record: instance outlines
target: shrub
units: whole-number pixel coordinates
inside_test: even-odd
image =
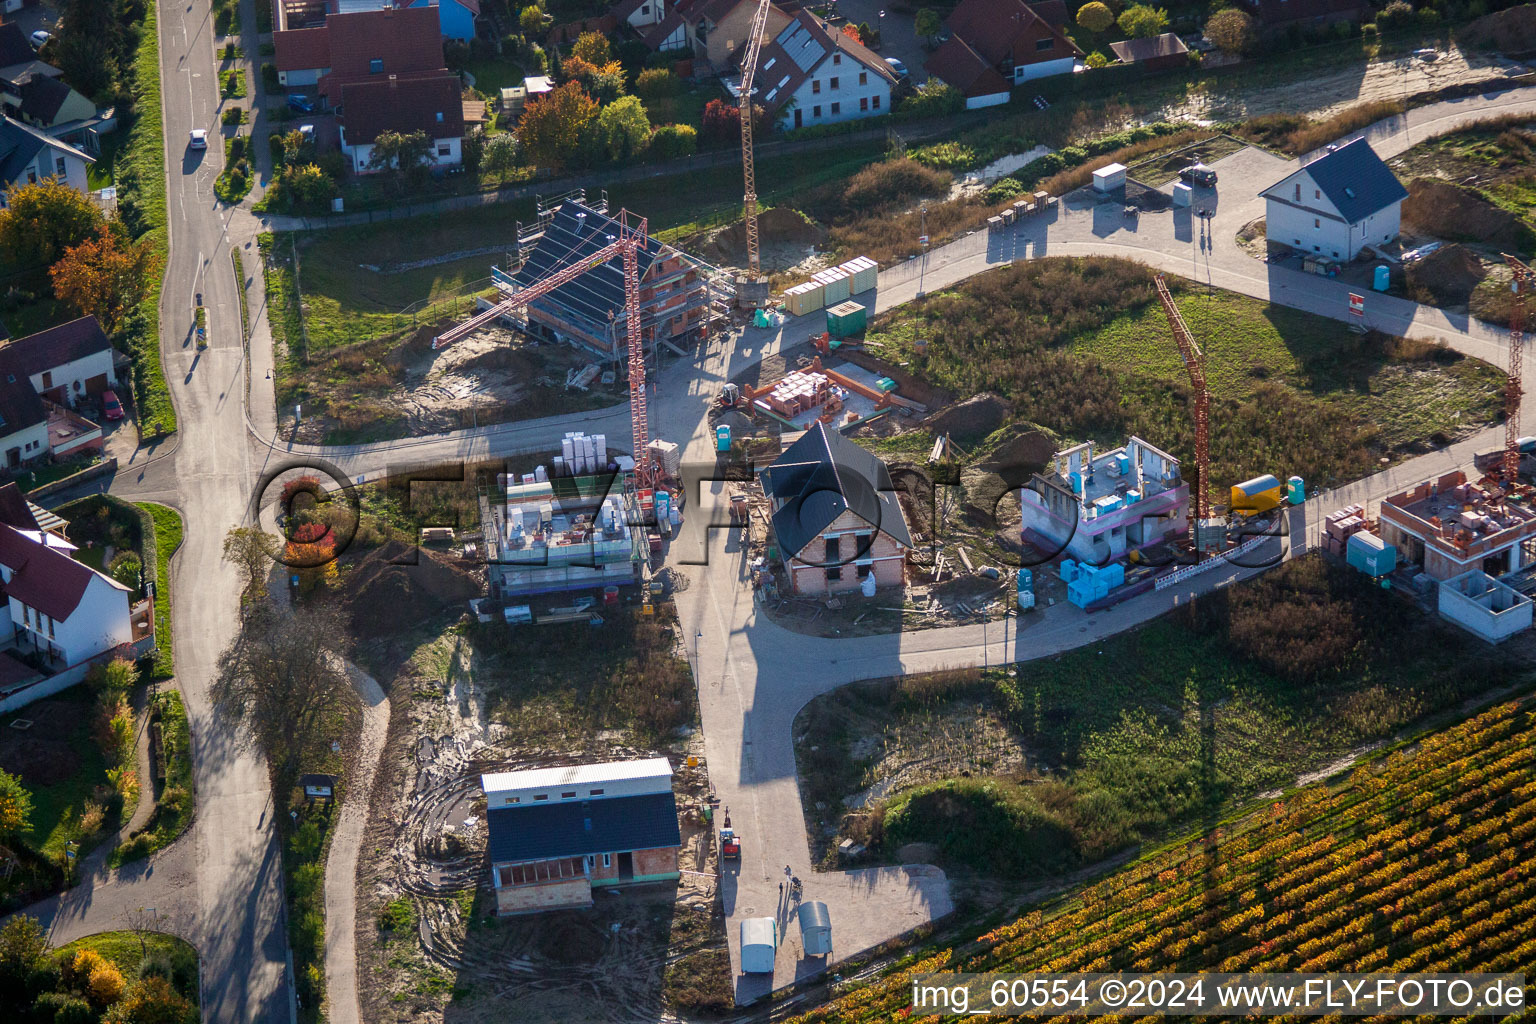
[[[226,126],[237,126],[243,123],[245,114],[244,108],[236,105],[231,105],[226,107],[221,116],[222,124]]]
[[[264,90],[268,93],[278,93],[283,91],[283,86],[280,80],[279,75],[274,63],[270,62],[263,62],[261,66],[261,73]]]
[[[900,105],[899,112],[906,116],[917,118],[941,117],[957,113],[963,109],[965,101],[963,94],[953,87],[935,78],[917,87]]]
[[[987,189],[983,199],[989,204],[994,204],[1012,201],[1024,193],[1025,189],[1021,182],[1011,177],[1005,177],[1000,179]]]
[[[1077,24],[1088,31],[1097,34],[1105,32],[1115,24],[1115,16],[1108,6],[1099,0],[1091,0],[1078,9],[1075,20]]]
[[[682,81],[669,70],[658,68],[650,68],[641,71],[635,81],[635,93],[647,102],[677,95],[682,91]]]
[[[125,982],[119,969],[112,963],[104,963],[91,971],[86,984],[86,991],[91,1001],[97,1005],[108,1006],[121,998],[125,988]]]
[[[964,144],[952,141],[946,141],[918,148],[909,152],[909,157],[928,167],[943,170],[956,170],[969,168],[977,163],[977,155],[975,150]]]
[[[114,702],[129,693],[138,682],[139,676],[137,665],[131,660],[124,658],[116,658],[106,663],[93,666],[86,678],[87,686],[97,693],[105,692],[112,695]]]
[[[860,212],[891,204],[902,203],[924,196],[938,195],[947,192],[951,178],[947,173],[926,167],[912,159],[900,158],[871,165],[854,175],[844,190],[843,202],[850,211]]]
[[[281,168],[285,159],[285,146],[283,133],[273,132],[268,136],[269,152],[276,168]]]
[[[692,126],[680,124],[659,125],[653,132],[649,144],[649,151],[660,159],[669,159],[692,155],[697,150],[697,132]]]
[[[1085,58],[1085,62],[1086,66],[1092,69],[1097,69],[1105,67],[1109,64],[1109,60],[1107,56],[1099,51],[1094,51]]]
[[[1379,31],[1388,32],[1407,28],[1413,25],[1415,20],[1415,14],[1411,5],[1404,0],[1392,0],[1377,13],[1375,23]]]
[[[381,930],[403,933],[414,929],[416,917],[413,905],[408,899],[402,897],[391,901],[382,907],[378,916],[378,925]]]
[[[62,964],[61,978],[64,984],[72,989],[83,989],[87,983],[91,972],[108,962],[93,949],[83,948]]]
[[[1251,51],[1258,41],[1258,34],[1255,20],[1245,12],[1235,7],[1228,7],[1213,14],[1207,22],[1204,31],[1206,38],[1225,53],[1238,55]]]
[[[1126,9],[1119,17],[1117,23],[1120,29],[1132,38],[1150,38],[1160,34],[1166,30],[1168,22],[1167,11],[1145,5],[1134,5]]]
[[[45,992],[37,997],[33,1004],[33,1019],[48,1024],[96,1024],[99,1015],[85,1000],[71,994],[62,992]]]
[[[126,551],[118,554],[114,557],[108,568],[108,574],[117,582],[136,592],[140,589],[142,581],[142,564],[137,553]]]

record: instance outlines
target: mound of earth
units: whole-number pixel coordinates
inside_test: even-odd
[[[787,207],[775,207],[759,214],[758,227],[760,243],[798,246],[808,248],[822,243],[827,235],[827,231],[799,212]],[[738,221],[708,233],[700,240],[690,240],[703,259],[717,265],[732,265],[741,263],[746,257],[746,230],[744,221]]]
[[[978,469],[1003,475],[1011,484],[1020,485],[1028,481],[1029,477],[1046,466],[1058,448],[1057,441],[1044,431],[1037,429],[1028,429],[1002,444],[983,462],[978,465]]]
[[[1411,293],[1426,293],[1437,306],[1459,306],[1467,304],[1473,291],[1486,276],[1486,271],[1478,258],[1462,245],[1452,244],[1438,249],[1423,259],[1406,267],[1406,277]]]
[[[373,637],[389,635],[410,627],[451,605],[465,602],[481,593],[482,587],[476,576],[457,565],[454,559],[437,552],[396,541],[391,541],[368,553],[353,566],[345,579],[344,609],[351,622],[355,637]]]
[[[923,424],[935,435],[949,434],[956,441],[963,444],[982,439],[1003,425],[1011,412],[1011,405],[999,395],[992,393],[982,393],[930,416]]]
[[[1536,5],[1521,5],[1479,18],[1466,25],[1458,34],[1458,42],[1466,49],[1493,50],[1508,54],[1516,54],[1536,49]]]
[[[1517,216],[1494,205],[1476,193],[1447,182],[1429,178],[1418,178],[1409,183],[1409,197],[1402,204],[1401,214],[1404,225],[1419,232],[1441,238],[1474,241],[1505,249],[1523,249],[1531,233]]]

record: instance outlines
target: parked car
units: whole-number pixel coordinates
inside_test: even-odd
[[[1179,173],[1181,180],[1192,185],[1202,187],[1214,187],[1217,182],[1217,172],[1200,162],[1182,169]]]
[[[288,94],[286,98],[288,106],[295,111],[303,113],[311,113],[316,109],[313,101],[302,95],[296,94]]]
[[[192,129],[189,134],[189,148],[195,150],[205,150],[207,147],[207,131],[203,129]]]
[[[904,62],[897,58],[893,57],[888,57],[884,60],[899,80],[906,80],[909,76],[909,71]]]
[[[103,413],[106,419],[113,421],[122,420],[125,414],[123,407],[118,397],[113,390],[105,390],[102,394]]]

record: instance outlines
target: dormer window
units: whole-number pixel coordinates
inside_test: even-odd
[[[440,111],[436,113],[436,122],[441,124],[444,120],[444,113]]]

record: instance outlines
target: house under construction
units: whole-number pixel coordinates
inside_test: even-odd
[[[714,322],[728,317],[733,298],[728,277],[711,266],[649,236],[639,256],[642,337],[651,355],[663,344],[682,355],[704,338]],[[627,318],[622,260],[616,256],[530,303],[524,329],[533,335],[577,345],[607,359],[621,359],[626,351]],[[537,221],[530,225],[519,224],[516,267],[493,268],[493,278],[504,284],[526,287],[550,276],[553,272],[594,256],[619,234],[617,223],[609,216],[605,194],[591,202],[582,190],[540,203]]]
[[[1046,471],[1020,493],[1024,540],[1049,553],[1061,552],[1090,565],[1102,565],[1125,556],[1130,551],[1164,541],[1185,530],[1190,490],[1182,477],[1178,459],[1133,435],[1123,447],[1099,451],[1091,441],[1057,452]]]
[[[1536,540],[1536,512],[1529,501],[1513,496],[1502,497],[1468,481],[1464,473],[1457,471],[1381,500],[1379,516],[1381,540],[1396,546],[1404,562],[1423,565],[1423,571],[1434,580],[1447,581],[1475,569],[1496,577],[1522,569],[1531,562]]]

